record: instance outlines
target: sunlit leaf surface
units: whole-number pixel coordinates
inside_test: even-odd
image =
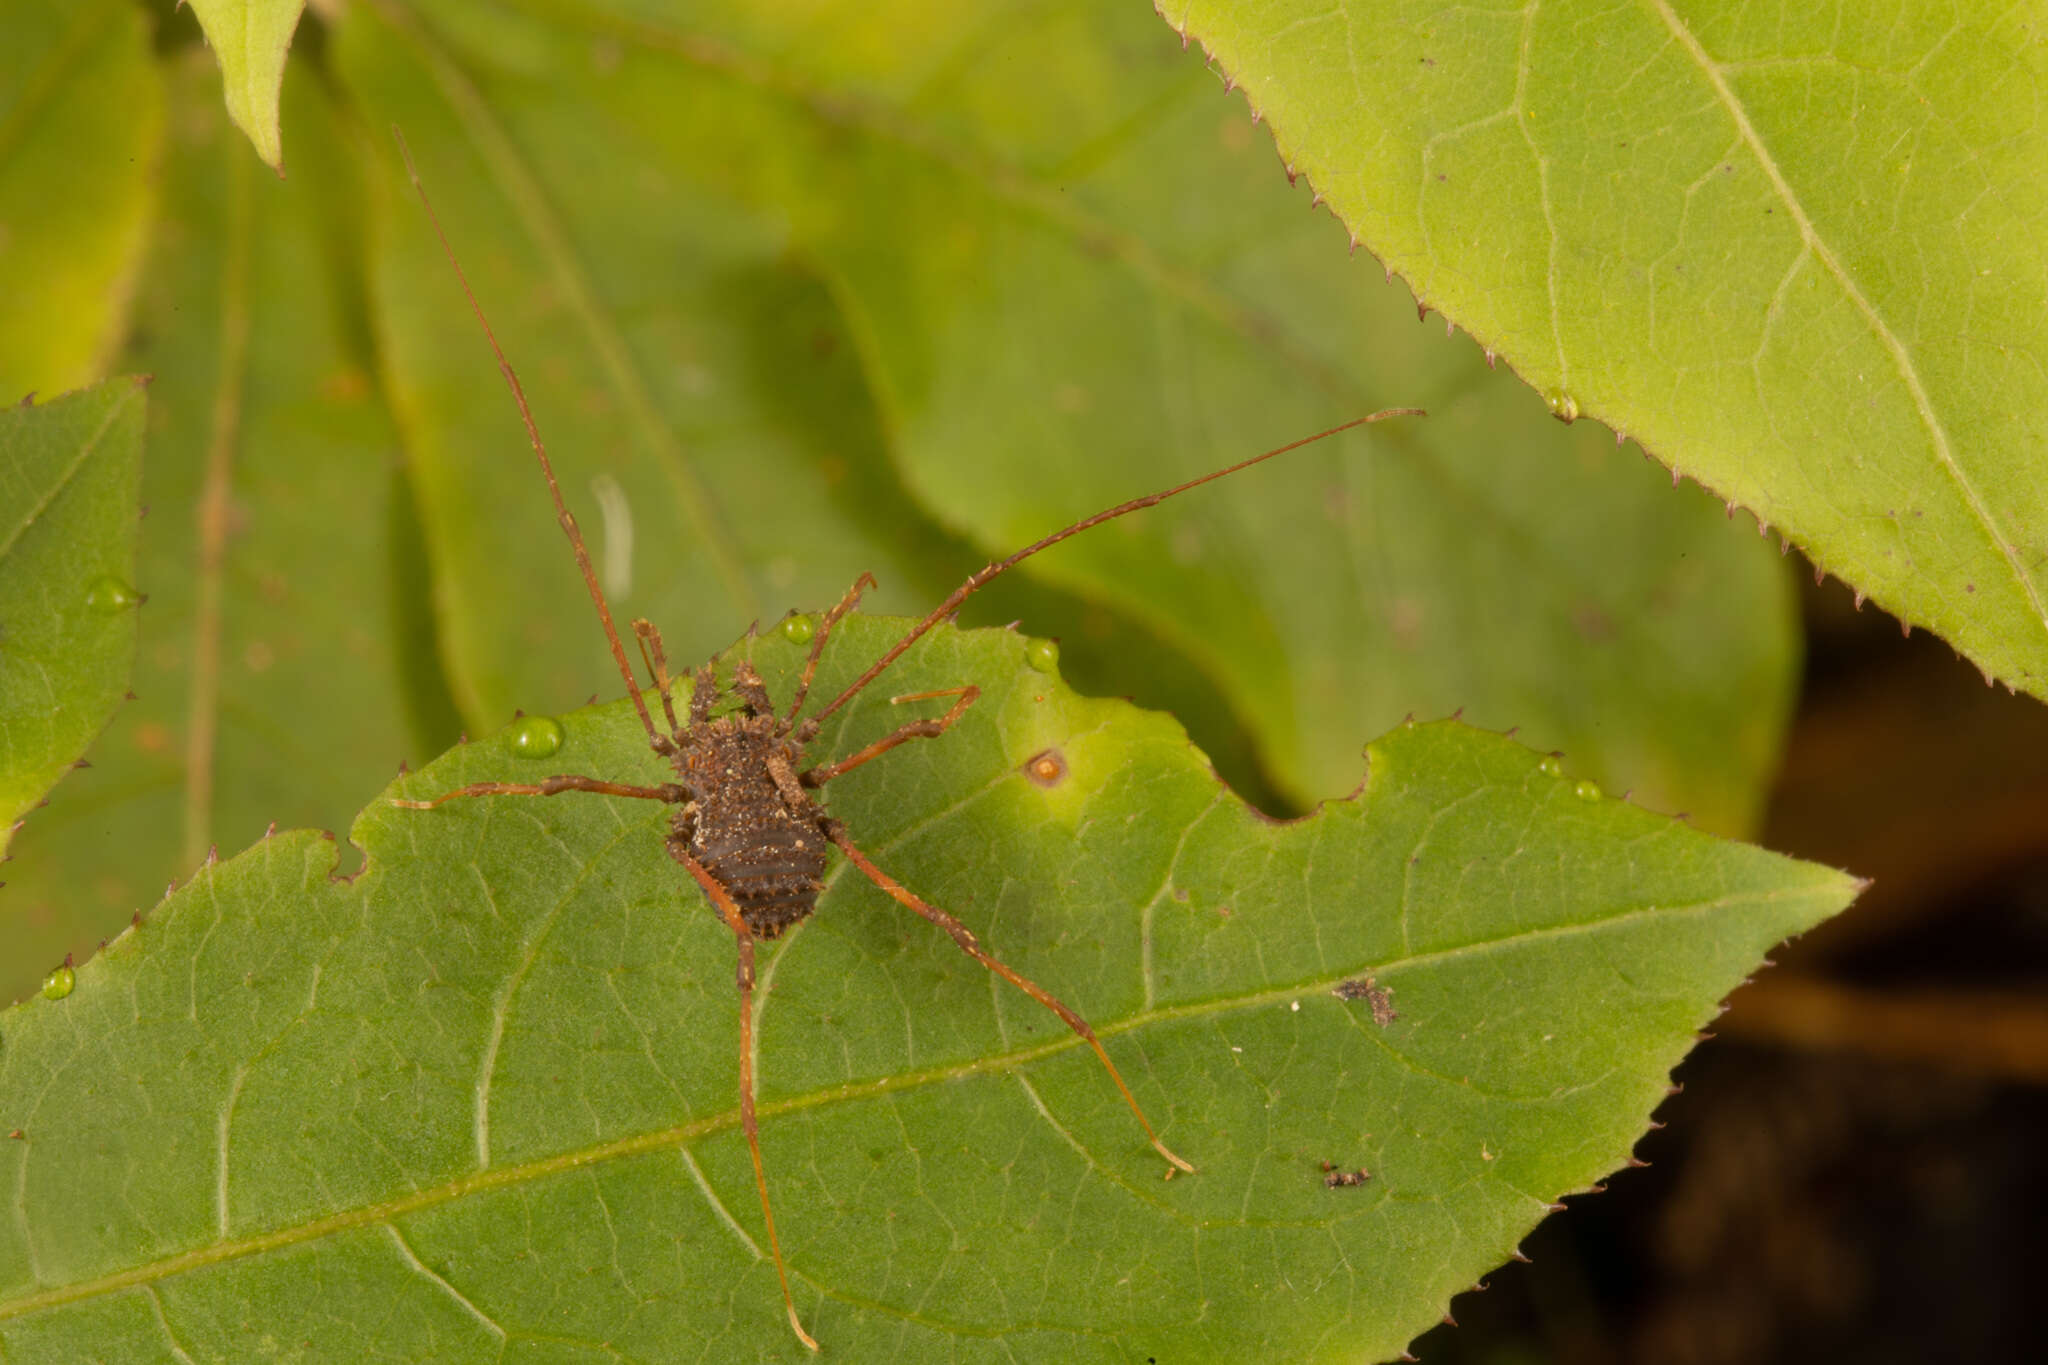
[[[1417,294],[1499,353],[1558,406],[1598,417],[1791,537],[1816,562],[1909,623],[1936,629],[1992,676],[2048,698],[2048,286],[2048,67],[2040,6],[1735,4],[1672,0],[1617,6],[1445,6],[1430,0],[1201,4],[1161,0],[1168,23],[1199,40],[1272,127],[1283,156]]]

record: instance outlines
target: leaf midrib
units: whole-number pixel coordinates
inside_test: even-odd
[[[1982,495],[1957,461],[1945,427],[1937,415],[1908,349],[1820,234],[1723,75],[1723,70],[1666,0],[1652,0],[1660,19],[1700,71],[1799,231],[1802,247],[1816,259],[1870,326],[1875,337],[1891,357],[1896,370],[1931,441],[1936,459],[1990,542],[1995,555],[2006,563],[2030,608],[2035,622],[2048,634],[2048,613],[2039,590],[2019,561],[2017,549],[2002,533]]]
[[[151,1285],[184,1273],[383,1223],[473,1195],[524,1184],[602,1163],[671,1149],[740,1126],[736,1108],[682,1124],[458,1177],[408,1194],[235,1240],[225,1240],[109,1274],[0,1301],[0,1322],[127,1289]],[[1647,920],[1705,914],[1737,906],[1768,904],[1825,894],[1818,886],[1740,893],[1669,906],[1647,905],[1585,921],[1543,926],[1495,938],[1412,954],[1305,982],[1155,1009],[1095,1028],[1104,1040],[1144,1028],[1260,1008],[1330,991],[1362,972],[1385,974],[1558,938],[1590,933]],[[853,1082],[759,1104],[761,1120],[841,1103],[858,1102],[986,1074],[1007,1072],[1082,1045],[1071,1036],[952,1064]],[[1168,1208],[1168,1213],[1196,1227],[1218,1220],[1195,1219]],[[1242,1220],[1219,1220],[1233,1226]]]
[[[85,438],[78,451],[48,486],[47,490],[23,516],[0,545],[0,562],[4,562],[12,553],[22,536],[46,514],[51,506],[67,491],[87,463],[98,451],[101,442],[125,412],[133,397],[131,393],[122,395],[108,406],[98,426]]]

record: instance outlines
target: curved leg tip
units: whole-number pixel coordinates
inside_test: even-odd
[[[793,1303],[786,1303],[789,1322],[796,1335],[809,1350],[814,1353],[821,1353],[821,1346],[811,1335],[806,1332],[797,1316]]]

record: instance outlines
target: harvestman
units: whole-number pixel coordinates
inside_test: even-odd
[[[907,740],[940,736],[978,699],[974,684],[890,698],[892,703],[955,698],[942,716],[911,721],[844,758],[803,766],[820,726],[981,586],[1024,559],[1087,529],[1347,429],[1399,415],[1422,415],[1419,409],[1390,409],[1359,418],[1155,494],[1129,501],[1085,518],[975,572],[828,703],[798,721],[829,633],[874,582],[864,573],[817,624],[793,696],[779,713],[750,661],[739,661],[730,691],[738,710],[714,719],[711,710],[726,697],[709,662],[694,672],[686,722],[679,719],[660,633],[644,618],[631,623],[656,689],[665,732],[650,712],[572,513],[568,510],[521,386],[493,333],[439,222],[401,136],[398,140],[409,174],[515,401],[622,678],[653,750],[673,764],[677,780],[651,787],[575,775],[551,776],[537,783],[477,782],[423,801],[394,800],[394,806],[427,810],[453,799],[494,795],[551,795],[574,791],[659,801],[676,807],[665,849],[694,879],[735,936],[738,958],[740,1115],[790,1326],[809,1349],[820,1349],[798,1318],[777,1239],[758,1141],[752,1035],[755,939],[772,940],[813,912],[822,889],[828,842],[889,896],[947,932],[964,953],[1050,1010],[1092,1048],[1155,1149],[1178,1171],[1195,1169],[1162,1142],[1088,1023],[1051,994],[981,948],[973,932],[948,912],[930,905],[875,865],[811,793]]]

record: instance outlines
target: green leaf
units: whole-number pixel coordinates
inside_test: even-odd
[[[1210,76],[1140,13],[1097,8],[865,6],[828,25],[739,6],[641,22],[613,5],[354,9],[336,39],[339,70],[372,127],[401,123],[534,405],[602,569],[618,506],[637,528],[627,613],[652,616],[700,655],[747,618],[830,597],[863,569],[882,577],[885,608],[922,610],[956,581],[848,491],[900,483],[912,511],[969,541],[968,569],[1079,517],[1384,405],[1424,404],[1433,417],[1346,438],[1065,545],[1022,571],[1104,607],[1095,637],[1063,641],[1074,666],[1102,688],[1157,699],[1156,684],[1116,658],[1134,634],[1165,642],[1183,673],[1206,673],[1286,795],[1299,805],[1348,790],[1360,745],[1404,715],[1453,712],[1568,750],[1583,772],[1728,830],[1753,823],[1784,722],[1795,664],[1791,596],[1781,568],[1713,504],[1589,431],[1566,431],[1465,341],[1417,345],[1408,296],[1342,253],[1343,235],[1304,205]],[[473,725],[522,705],[562,706],[604,683],[589,638],[579,587],[560,550],[533,530],[548,515],[537,478],[516,468],[523,436],[391,154],[380,177],[377,301],[392,390],[417,461],[451,681]]]
[[[175,67],[169,101],[181,133],[166,167],[163,230],[137,305],[140,336],[127,361],[155,375],[139,566],[127,572],[149,596],[131,702],[63,796],[26,829],[6,874],[11,915],[0,960],[0,996],[17,996],[43,967],[112,933],[200,865],[211,845],[242,848],[273,822],[336,827],[406,758],[424,759],[459,733],[434,671],[420,568],[403,554],[414,533],[392,425],[379,397],[359,307],[362,280],[351,250],[359,227],[350,161],[314,72],[287,82],[299,175],[279,184],[262,175],[221,112],[210,68],[189,59]]]
[[[2048,698],[2048,391],[2040,366],[2048,344],[2048,257],[2040,224],[2048,220],[2048,64],[2035,7],[1738,7],[1668,1],[1606,8],[1480,9],[1392,0],[1335,10],[1311,3],[1192,5],[1173,0],[1160,13],[1207,49],[1273,129],[1282,155],[1416,293],[1498,352],[1557,405],[1598,417],[1791,537],[1810,557],[1907,622],[1933,627],[1994,677]]]
[[[149,24],[136,6],[123,0],[11,0],[5,15],[6,42],[0,44],[0,300],[0,402],[12,403],[28,392],[62,393],[100,379],[119,342],[148,233],[164,133],[162,76],[150,53]]]
[[[1364,789],[1296,823],[1263,821],[1222,790],[1171,719],[1077,694],[1030,664],[1023,636],[942,628],[830,722],[814,753],[847,753],[932,703],[890,706],[886,695],[975,682],[984,694],[947,736],[906,745],[832,783],[831,807],[871,856],[1091,1019],[1165,1138],[1201,1168],[1171,1182],[1094,1058],[1054,1018],[841,866],[811,920],[763,949],[759,1052],[765,1162],[801,1312],[829,1350],[847,1359],[1379,1359],[1394,1353],[1513,1248],[1553,1201],[1623,1163],[1698,1027],[1771,945],[1847,904],[1855,883],[1591,794],[1533,751],[1453,722],[1399,729],[1370,748]],[[332,847],[314,834],[281,835],[204,874],[81,970],[73,994],[0,1014],[0,1186],[16,1191],[18,1215],[0,1228],[0,1340],[10,1361],[215,1358],[281,1345],[313,1357],[461,1360],[805,1358],[783,1321],[737,1117],[732,939],[664,851],[665,806],[579,796],[461,800],[426,813],[373,803],[351,832],[366,866],[337,881]],[[562,770],[644,782],[665,776],[624,703],[564,716],[565,744],[546,764],[515,756],[504,735],[462,746],[398,787],[411,797]],[[817,697],[844,683],[907,623],[855,616],[827,652]],[[781,698],[801,650],[773,632],[751,648]],[[1022,770],[1050,749],[1066,771],[1047,787]],[[1367,975],[1399,1014],[1376,1022]],[[1371,1178],[1333,1189],[1322,1163]]]
[[[82,756],[107,723],[127,686],[134,661],[138,596],[133,585],[144,410],[142,381],[124,378],[39,405],[0,409],[0,630],[0,854],[7,852],[18,819],[39,801]]]
[[[306,0],[189,0],[219,63],[228,114],[252,143],[259,157],[282,175],[284,170],[279,115],[280,92],[288,51]]]

